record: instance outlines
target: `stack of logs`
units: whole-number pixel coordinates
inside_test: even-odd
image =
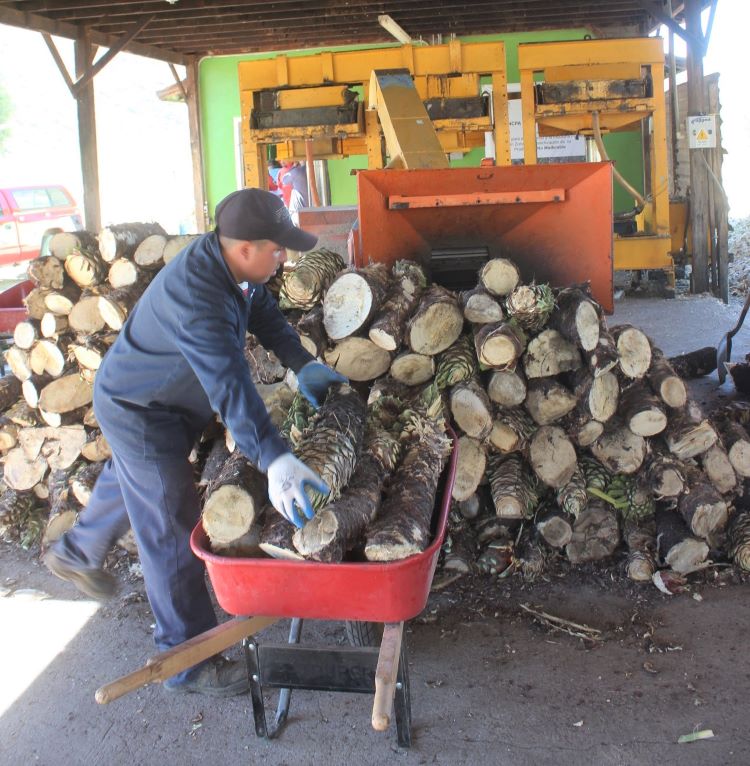
[[[85,506],[105,460],[110,456],[109,448],[97,425],[92,406],[93,380],[100,363],[133,306],[155,274],[195,237],[191,236],[167,236],[161,226],[152,222],[108,226],[97,235],[84,231],[55,234],[50,242],[50,253],[31,262],[27,273],[35,286],[25,300],[29,317],[14,328],[13,344],[5,354],[5,363],[10,372],[0,379],[0,434],[4,491],[0,500],[0,527],[5,537],[18,539],[27,546],[41,539],[45,545],[55,540],[74,523],[79,510]]]
[[[246,357],[258,389],[294,451],[325,478],[332,493],[315,498],[316,518],[299,533],[268,508],[264,479],[237,452],[230,434],[209,433],[196,452],[205,499],[204,522],[215,549],[230,555],[266,554],[334,561],[347,557],[387,560],[413,554],[427,545],[429,522],[410,523],[426,504],[431,511],[446,449],[441,418],[450,419],[459,436],[454,505],[442,564],[450,571],[499,573],[519,568],[528,578],[540,573],[553,557],[563,555],[573,564],[609,558],[625,545],[628,576],[645,582],[662,566],[684,575],[723,555],[750,570],[750,515],[735,502],[750,471],[749,409],[729,408],[708,419],[688,396],[686,386],[659,349],[637,327],[610,327],[584,285],[558,289],[522,282],[516,265],[499,257],[483,266],[476,288],[459,294],[429,283],[423,270],[411,260],[350,270],[334,252],[307,253],[277,284],[279,302],[308,350],[351,380],[332,394],[318,413],[312,414],[295,392],[295,378],[249,336]],[[175,240],[152,230],[120,249],[116,230],[94,242],[82,236],[32,264],[29,273],[38,286],[28,301],[31,320],[18,328],[6,360],[14,376],[3,380],[5,420],[0,429],[8,490],[0,501],[0,525],[19,514],[10,495],[36,507],[40,498],[50,499],[50,520],[84,502],[72,488],[108,454],[90,410],[91,382],[107,346]]]

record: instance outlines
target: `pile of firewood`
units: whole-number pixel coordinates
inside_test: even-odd
[[[188,236],[167,237],[160,225],[138,223],[109,226],[97,235],[84,231],[57,234],[50,240],[50,253],[29,263],[28,276],[36,284],[25,300],[29,318],[15,326],[12,344],[5,354],[5,364],[10,372],[0,379],[0,445],[3,491],[0,501],[0,530],[5,538],[15,539],[27,546],[39,541],[50,544],[74,524],[79,510],[85,506],[110,450],[97,425],[92,406],[93,380],[102,359],[135,303],[155,274],[194,237]]]
[[[533,578],[557,555],[575,563],[606,559],[625,549],[629,577],[649,581],[661,567],[685,575],[721,555],[750,570],[750,514],[734,510],[750,468],[749,410],[735,407],[706,418],[689,398],[683,379],[644,333],[632,326],[610,327],[585,285],[557,289],[523,282],[513,262],[498,257],[484,265],[475,288],[458,294],[429,282],[423,269],[411,260],[350,270],[336,253],[320,250],[306,254],[272,286],[307,350],[349,378],[350,385],[337,386],[317,413],[296,393],[294,376],[248,335],[246,358],[258,390],[293,451],[325,480],[331,492],[314,497],[315,518],[298,531],[269,507],[265,479],[236,449],[231,435],[219,427],[209,430],[192,455],[204,499],[203,522],[215,551],[233,556],[264,555],[332,561],[347,559],[394,560],[426,548],[440,475],[450,448],[443,427],[449,420],[458,434],[458,462],[449,532],[442,562],[447,571],[499,573],[517,568]],[[150,279],[185,243],[152,228],[136,231],[115,226],[95,240],[80,233],[53,242],[53,255],[33,261],[28,273],[38,286],[28,299],[30,320],[19,325],[5,359],[12,372],[0,385],[0,438],[7,490],[0,499],[0,526],[54,539],[72,523],[108,452],[91,412],[91,386],[98,364]]]

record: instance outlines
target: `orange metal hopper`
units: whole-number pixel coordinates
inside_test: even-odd
[[[520,267],[523,279],[562,286],[589,281],[595,298],[609,314],[613,311],[612,171],[610,163],[580,163],[573,164],[413,170],[367,170],[358,172],[359,239],[355,253],[355,265],[360,267],[374,261],[389,264],[404,256],[427,263],[433,250],[448,248],[487,248],[489,257],[508,256]]]

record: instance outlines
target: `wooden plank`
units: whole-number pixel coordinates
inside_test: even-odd
[[[377,731],[386,731],[390,723],[403,635],[404,623],[385,623],[375,676],[375,692],[372,715],[372,726]]]
[[[57,66],[64,81],[74,98],[76,95],[72,80],[55,44],[51,37],[48,33],[42,32],[42,36]]]
[[[187,99],[191,154],[193,173],[193,190],[197,231],[204,233],[207,229],[207,210],[203,174],[203,166],[199,98],[199,75],[197,59],[192,58],[187,66]]]

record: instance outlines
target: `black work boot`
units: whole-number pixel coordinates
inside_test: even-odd
[[[110,574],[100,569],[90,568],[78,568],[63,559],[52,547],[44,555],[42,560],[46,567],[54,574],[61,579],[72,582],[82,593],[96,600],[105,600],[110,598],[116,593],[117,585],[115,578]]]
[[[246,693],[249,689],[249,681],[246,663],[242,661],[236,661],[230,660],[221,655],[216,655],[187,673],[187,677],[179,680],[174,677],[166,680],[163,684],[164,689],[171,693],[196,693],[219,697],[227,697]]]

